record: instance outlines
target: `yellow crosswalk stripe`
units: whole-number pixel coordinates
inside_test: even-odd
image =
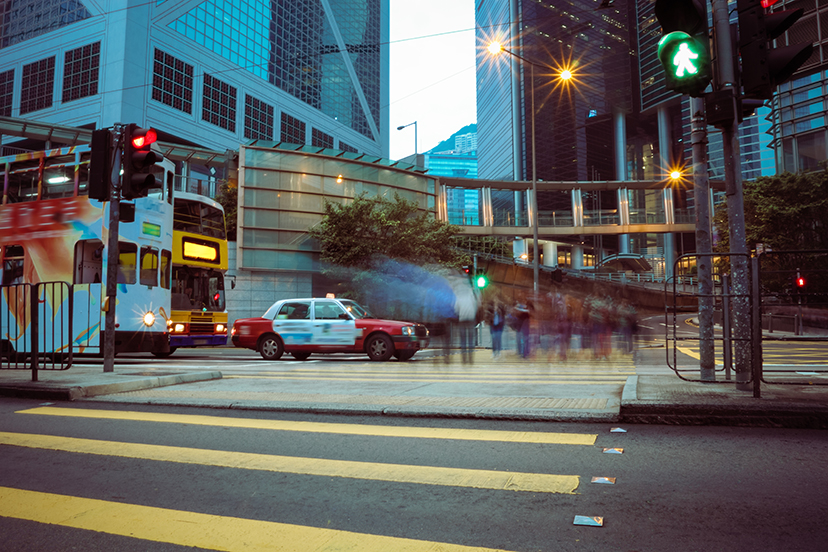
[[[327,381],[361,381],[443,383],[455,382],[476,383],[503,383],[503,380],[475,378],[477,379],[453,377],[431,378],[406,378],[384,377],[334,377],[322,375],[318,376],[309,376],[286,374],[277,376],[255,376],[233,375],[223,375],[223,379],[259,379],[282,380],[318,380],[323,379]],[[612,379],[604,377],[599,381],[583,379],[577,380],[567,380],[552,378],[533,379],[519,378],[510,378],[505,382],[514,381],[523,384],[531,384],[542,385],[546,384],[563,385],[614,385],[623,384],[626,380],[626,376]]]
[[[493,549],[360,533],[190,512],[48,493],[0,487],[0,516],[184,546],[223,551],[270,552],[285,552],[299,550],[306,552],[474,552],[498,552]]]
[[[37,407],[16,412],[20,414],[40,415],[164,423],[177,423],[193,425],[286,431],[391,437],[489,441],[517,443],[579,445],[595,445],[597,434],[507,431],[497,430],[473,430],[463,429],[328,423],[239,418],[147,412],[48,407]]]
[[[395,464],[391,464],[270,455],[263,454],[97,440],[45,435],[0,432],[0,444],[40,449],[157,461],[319,476],[432,485],[564,494],[574,494],[579,484],[579,476],[542,474]]]

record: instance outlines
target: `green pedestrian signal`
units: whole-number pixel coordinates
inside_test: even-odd
[[[673,31],[663,36],[658,44],[658,57],[665,71],[666,87],[671,90],[696,97],[703,97],[705,89],[711,80],[709,44],[705,36],[692,36],[682,31]]]
[[[480,274],[476,276],[475,281],[475,286],[479,289],[481,289],[486,288],[489,282],[488,279],[485,275],[481,274]]]

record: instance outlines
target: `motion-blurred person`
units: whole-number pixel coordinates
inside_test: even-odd
[[[522,358],[529,358],[531,349],[531,318],[532,304],[530,300],[526,298],[525,303],[517,303],[513,308],[514,315],[517,321],[516,325],[517,349],[518,355]]]
[[[490,326],[492,342],[492,356],[495,360],[500,357],[502,349],[502,337],[506,321],[506,309],[505,305],[498,294],[495,294],[487,304],[485,310],[485,320]]]
[[[475,328],[480,304],[479,297],[469,281],[465,278],[454,278],[453,287],[455,295],[455,306],[456,326],[459,337],[463,364],[470,364],[473,359],[473,351],[475,344]]]
[[[624,300],[618,309],[618,321],[622,337],[622,351],[627,354],[632,353],[634,348],[634,335],[637,331],[638,327],[636,310],[632,304],[628,301]]]

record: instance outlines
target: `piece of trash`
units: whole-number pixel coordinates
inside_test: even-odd
[[[591,478],[591,483],[606,484],[615,484],[616,482],[616,478],[614,477],[606,477],[596,476]]]
[[[574,525],[579,525],[600,527],[603,526],[603,517],[596,517],[588,516],[576,515],[574,521]]]
[[[615,433],[625,433],[628,431],[619,427],[615,427],[617,428],[611,428],[610,432]]]
[[[613,447],[611,448],[603,448],[603,453],[612,454],[623,454],[623,448]]]
[[[38,406],[50,406],[54,404],[55,403],[47,402],[46,403],[42,403]]]

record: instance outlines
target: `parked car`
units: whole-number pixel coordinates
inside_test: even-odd
[[[326,298],[306,298],[276,301],[261,317],[235,320],[230,337],[235,346],[258,351],[265,360],[279,360],[286,351],[299,360],[304,360],[314,353],[366,353],[372,361],[387,361],[393,356],[402,361],[409,360],[419,350],[427,347],[429,343],[428,330],[423,324],[374,318],[366,308],[351,300]]]

